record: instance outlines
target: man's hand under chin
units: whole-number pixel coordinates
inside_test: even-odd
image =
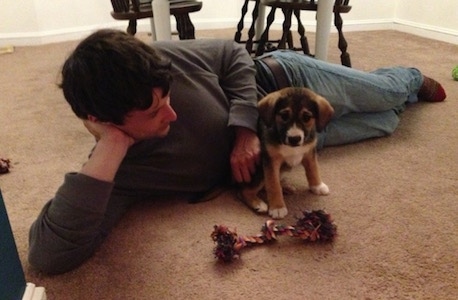
[[[84,125],[87,129],[96,139],[97,143],[88,161],[84,165],[80,172],[81,173],[99,180],[111,182],[114,178],[116,173],[130,146],[131,146],[135,143],[134,139],[113,125],[108,123],[104,123],[87,120],[83,120]]]

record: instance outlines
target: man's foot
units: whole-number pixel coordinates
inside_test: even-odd
[[[435,102],[440,102],[445,100],[446,96],[446,94],[444,89],[440,83],[433,79],[426,76],[423,76],[423,82],[421,87],[418,93],[418,97],[420,101]]]

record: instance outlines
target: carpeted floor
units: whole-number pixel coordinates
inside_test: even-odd
[[[373,31],[346,33],[354,68],[368,70],[391,65],[416,66],[426,74],[442,82],[449,96],[444,103],[421,103],[410,106],[402,116],[399,128],[392,136],[351,145],[327,148],[320,152],[322,176],[332,193],[324,198],[308,193],[303,173],[299,168],[288,177],[298,189],[297,194],[286,197],[291,214],[281,223],[292,224],[303,209],[322,209],[332,214],[338,227],[338,236],[334,244],[306,244],[294,238],[282,237],[275,243],[245,250],[239,260],[230,264],[218,263],[212,253],[214,245],[210,237],[214,224],[225,224],[243,234],[257,234],[267,217],[255,214],[236,199],[232,191],[226,192],[213,201],[191,205],[180,199],[159,199],[135,207],[121,221],[95,255],[80,268],[60,276],[49,276],[35,272],[27,263],[28,228],[44,204],[62,183],[64,172],[79,170],[93,144],[93,139],[73,115],[56,86],[60,65],[77,42],[69,42],[32,47],[18,47],[13,54],[0,55],[0,121],[0,157],[9,158],[12,163],[11,173],[0,176],[0,184],[27,280],[45,288],[49,300],[76,299],[329,299],[458,299],[458,236],[457,231],[458,199],[458,129],[458,81],[452,81],[451,70],[458,62],[458,46],[393,31]],[[197,31],[197,38],[234,37],[231,30]],[[338,63],[337,36],[331,35],[329,60]],[[142,32],[139,37],[146,40],[148,36]],[[312,48],[314,38],[312,33],[309,38]]]

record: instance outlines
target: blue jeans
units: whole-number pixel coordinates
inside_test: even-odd
[[[296,87],[307,87],[324,97],[328,100],[335,110],[335,115],[324,131],[319,134],[318,147],[352,143],[366,139],[388,135],[392,133],[398,125],[399,121],[398,114],[404,110],[406,103],[414,103],[418,101],[417,94],[424,78],[418,69],[412,68],[396,67],[379,69],[372,72],[365,72],[343,66],[322,61],[288,50],[278,50],[264,55],[273,57],[283,66],[292,85]]]

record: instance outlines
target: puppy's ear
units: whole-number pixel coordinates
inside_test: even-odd
[[[317,131],[320,132],[322,131],[331,119],[334,114],[334,110],[332,106],[330,104],[325,98],[321,96],[316,94],[316,95],[313,100],[316,102],[318,110],[318,114],[317,118],[316,127]]]
[[[275,118],[274,111],[275,105],[277,101],[281,94],[277,91],[278,92],[274,92],[267,95],[258,102],[258,107],[259,115],[261,119],[265,124],[266,126],[270,127],[274,124]]]

